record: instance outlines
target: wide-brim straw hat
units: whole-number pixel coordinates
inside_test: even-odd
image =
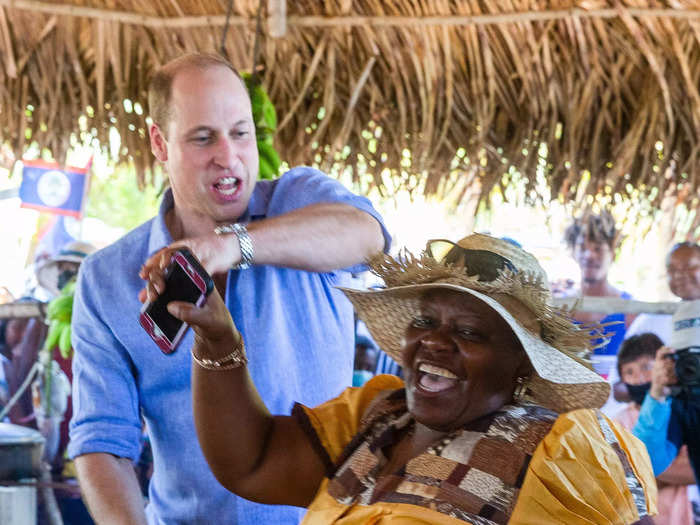
[[[607,401],[610,390],[609,384],[589,367],[584,358],[591,351],[593,340],[601,336],[589,326],[578,325],[571,320],[569,311],[552,307],[546,274],[533,255],[506,241],[480,234],[473,234],[455,244],[448,241],[431,241],[425,253],[417,258],[404,251],[397,260],[383,255],[370,262],[371,270],[385,281],[386,289],[367,291],[343,290],[354,305],[360,318],[365,322],[372,336],[383,350],[401,364],[405,331],[416,315],[420,313],[421,298],[429,291],[439,289],[452,290],[468,294],[484,302],[506,321],[521,344],[533,367],[533,375],[528,381],[525,400],[561,412],[582,408],[599,408]]]

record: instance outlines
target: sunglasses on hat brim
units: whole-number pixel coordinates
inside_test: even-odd
[[[517,274],[517,269],[510,260],[492,251],[464,248],[451,241],[442,239],[428,240],[425,252],[431,257],[441,264],[464,267],[468,276],[478,276],[480,281],[488,282],[497,279],[501,272],[508,270]]]

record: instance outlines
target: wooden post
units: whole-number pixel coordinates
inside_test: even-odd
[[[45,315],[45,310],[46,306],[44,303],[34,302],[15,302],[0,305],[0,320],[3,319],[28,318],[37,317],[43,318]]]
[[[632,314],[647,313],[672,315],[677,308],[680,302],[648,302],[622,299],[617,297],[602,297],[584,296],[586,297],[556,298],[553,301],[555,306],[573,308],[577,311],[607,314],[616,313]]]
[[[274,38],[284,37],[287,32],[287,9],[286,0],[268,0],[268,27],[269,35]]]

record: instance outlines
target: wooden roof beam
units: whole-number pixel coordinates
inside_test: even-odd
[[[287,26],[302,27],[345,27],[349,26],[392,27],[457,26],[515,23],[577,18],[617,18],[624,14],[635,18],[658,17],[693,20],[700,20],[700,10],[660,8],[654,9],[620,7],[613,9],[599,9],[585,10],[577,8],[560,10],[549,10],[494,14],[427,16],[421,17],[397,16],[290,16],[286,18]],[[223,26],[226,22],[226,15],[213,15],[166,17],[149,16],[140,13],[30,0],[0,0],[0,5],[12,9],[18,9],[57,15],[90,18],[156,28],[181,28]],[[256,19],[232,15],[228,24],[237,26],[254,24]]]

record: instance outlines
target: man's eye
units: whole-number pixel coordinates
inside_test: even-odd
[[[250,135],[250,131],[246,130],[237,130],[233,132],[233,136],[236,138],[246,138]]]
[[[205,144],[211,141],[211,136],[209,135],[197,135],[199,136],[195,136],[190,139],[193,143],[198,144]]]

